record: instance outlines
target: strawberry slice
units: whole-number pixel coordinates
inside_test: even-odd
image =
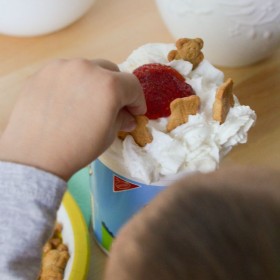
[[[137,77],[141,84],[145,95],[147,106],[147,111],[146,116],[150,119],[156,119],[162,117],[167,117],[171,114],[169,105],[174,99],[186,97],[195,94],[191,86],[185,82],[185,78],[177,71],[172,67],[156,63],[146,64],[139,67],[132,72]]]

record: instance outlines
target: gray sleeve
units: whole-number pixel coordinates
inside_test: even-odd
[[[44,244],[50,236],[56,217],[56,212],[61,202],[64,193],[66,189],[66,182],[56,176],[41,170],[31,167],[13,163],[4,162],[0,162],[0,260],[0,280],[37,279],[41,260],[41,251]]]

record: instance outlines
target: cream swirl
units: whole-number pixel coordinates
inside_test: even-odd
[[[180,174],[195,172],[209,172],[218,168],[220,160],[224,156],[237,144],[247,142],[247,133],[256,120],[256,113],[247,106],[240,105],[235,95],[235,105],[230,110],[224,123],[222,124],[212,119],[212,108],[217,88],[224,82],[224,74],[212,65],[207,60],[203,60],[193,72],[191,63],[180,60],[169,62],[167,60],[167,55],[170,50],[175,48],[173,44],[147,44],[132,52],[125,62],[119,65],[121,71],[127,72],[131,72],[138,67],[144,64],[151,63],[159,63],[172,66],[185,77],[187,83],[191,85],[201,101],[201,105],[199,113],[189,117],[189,121],[168,133],[166,131],[167,118],[163,118],[149,121],[148,125],[153,137],[153,141],[142,148],[135,143],[132,137],[128,136],[122,143],[118,138],[104,156],[108,158],[108,156],[117,155],[118,160],[118,164],[123,165],[121,170],[127,170],[129,175],[133,178],[148,184],[152,183],[167,184],[172,178],[176,178]]]

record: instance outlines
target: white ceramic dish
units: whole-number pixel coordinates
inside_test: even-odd
[[[170,32],[176,39],[183,37],[192,38],[201,37],[205,42],[203,50],[206,57],[212,63],[218,65],[232,67],[236,67],[248,65],[256,62],[269,56],[280,47],[280,0],[270,0],[266,1],[260,0],[198,0],[194,1],[186,0],[155,0],[163,20]]]
[[[65,27],[78,19],[91,7],[95,0],[18,0],[0,0],[0,33],[17,36],[32,36],[46,34],[60,29]]]
[[[90,251],[89,238],[88,229],[85,222],[81,212],[78,206],[69,192],[66,192],[63,199],[62,203],[58,211],[57,216],[57,221],[63,225],[62,236],[63,242],[69,247],[70,258],[65,269],[64,280],[85,280],[87,276],[89,263]]]

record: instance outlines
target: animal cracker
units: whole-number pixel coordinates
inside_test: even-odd
[[[191,62],[193,65],[193,69],[197,67],[199,64],[204,58],[204,56],[201,50],[203,47],[203,40],[199,38],[193,39],[183,38],[176,40],[176,46],[177,50],[173,50],[169,52],[168,57],[169,61],[182,59],[183,60]]]
[[[150,132],[146,126],[148,122],[148,118],[146,116],[142,115],[141,116],[137,116],[135,117],[137,126],[136,127],[132,132],[127,132],[121,131],[118,133],[118,137],[123,140],[124,140],[127,135],[131,135],[136,143],[141,147],[143,147],[147,144],[152,142],[153,138]]]
[[[199,97],[195,95],[190,95],[192,96],[182,98],[178,98],[174,100],[170,103],[171,114],[168,121],[167,127],[167,131],[169,132],[174,129],[178,126],[188,122],[188,119],[189,115],[194,115],[198,112],[200,105],[200,99]]]
[[[230,109],[230,108],[234,106],[233,89],[233,80],[229,77],[218,89],[216,93],[215,100],[213,105],[213,109],[212,113],[213,119],[220,122],[220,124],[224,123],[225,120]]]

